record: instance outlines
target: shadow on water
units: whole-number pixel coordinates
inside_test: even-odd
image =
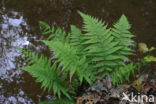
[[[153,47],[156,43],[156,0],[144,0],[140,1],[134,0],[1,0],[0,3],[0,103],[8,104],[12,103],[15,104],[19,103],[26,104],[38,103],[40,101],[53,99],[52,98],[51,94],[47,93],[43,93],[41,89],[39,84],[34,83],[34,79],[27,73],[21,70],[18,70],[20,66],[24,65],[22,58],[21,60],[21,55],[18,51],[13,48],[13,46],[26,47],[36,50],[49,56],[49,54],[46,50],[45,46],[37,41],[44,38],[41,34],[40,29],[37,22],[41,20],[46,22],[51,25],[58,26],[65,30],[69,31],[70,24],[74,24],[80,27],[82,23],[81,17],[77,14],[77,10],[78,10],[103,19],[108,23],[112,23],[116,21],[121,15],[123,12],[127,16],[132,25],[132,32],[137,36],[135,40],[138,42],[144,42]]]

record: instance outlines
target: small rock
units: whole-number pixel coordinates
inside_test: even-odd
[[[96,82],[87,90],[91,91],[93,91],[98,92],[101,96],[101,92],[105,92],[108,93],[108,90],[104,87],[103,83],[98,81],[99,82]]]
[[[129,101],[122,100],[118,103],[121,104],[127,104],[128,102]]]
[[[110,93],[111,92],[110,98],[111,97],[116,98],[120,98],[120,92],[116,89],[111,89]]]
[[[108,89],[111,89],[112,87],[112,78],[110,77],[106,77],[106,85]]]
[[[118,90],[120,94],[126,91],[127,91],[130,86],[131,85],[124,84],[122,85],[118,85],[117,90]]]
[[[21,90],[19,93],[20,96],[23,96],[24,94],[23,90],[22,92]]]
[[[8,102],[9,100],[12,104],[16,104],[17,102],[16,98],[12,96],[8,98]]]

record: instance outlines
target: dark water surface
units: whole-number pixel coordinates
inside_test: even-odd
[[[155,46],[156,42],[156,0],[0,0],[0,104],[36,104],[40,101],[52,99],[52,94],[48,93],[43,93],[41,89],[39,84],[34,83],[34,79],[27,73],[19,69],[19,67],[24,65],[19,52],[11,47],[15,46],[24,47],[28,47],[38,51],[45,54],[50,55],[46,51],[46,47],[41,43],[37,41],[44,38],[41,34],[40,29],[38,25],[38,21],[41,20],[46,22],[51,25],[59,26],[69,32],[70,24],[78,25],[76,26],[80,27],[82,23],[81,17],[77,14],[77,10],[81,11],[100,18],[104,20],[108,23],[112,23],[116,21],[121,15],[123,12],[127,16],[129,20],[132,25],[132,33],[136,36],[135,40],[138,42],[144,42],[151,46]]]

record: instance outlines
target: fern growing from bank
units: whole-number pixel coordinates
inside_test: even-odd
[[[22,51],[25,56],[26,60],[29,64],[21,68],[26,71],[37,79],[35,80],[43,85],[41,87],[49,91],[53,89],[54,94],[61,98],[61,96],[66,96],[71,102],[70,92],[74,92],[73,83],[73,79],[81,85],[84,81],[90,84],[92,84],[100,75],[105,76],[111,76],[113,80],[113,84],[115,85],[119,83],[122,83],[125,78],[125,73],[129,75],[132,72],[136,69],[132,64],[126,65],[125,62],[130,60],[124,55],[133,55],[133,51],[130,47],[134,46],[134,41],[130,38],[134,37],[129,30],[131,26],[130,25],[125,15],[122,15],[120,19],[110,29],[105,22],[91,16],[85,14],[81,12],[78,12],[83,19],[83,23],[82,30],[71,24],[71,32],[67,33],[59,28],[55,29],[55,27],[51,27],[44,22],[40,21],[39,23],[43,30],[43,35],[47,35],[49,37],[46,39],[41,41],[46,44],[53,53],[52,58],[56,61],[52,64],[50,58],[43,55],[40,55],[36,52],[32,52],[28,50],[24,50]],[[130,79],[127,75],[126,80]]]

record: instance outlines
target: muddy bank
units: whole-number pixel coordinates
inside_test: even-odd
[[[155,37],[156,29],[156,0],[144,0],[140,1],[132,0],[125,1],[125,0],[68,0],[22,0],[1,0],[0,3],[0,83],[0,102],[6,103],[10,102],[15,103],[21,102],[22,104],[35,103],[45,100],[52,99],[52,97],[50,94],[44,93],[42,91],[39,84],[34,83],[34,79],[27,73],[23,71],[19,70],[18,71],[19,67],[24,65],[22,58],[21,60],[21,55],[18,51],[13,48],[13,46],[26,47],[36,50],[47,55],[50,55],[46,50],[45,46],[37,41],[44,38],[41,34],[41,31],[38,25],[38,21],[42,20],[46,22],[51,25],[58,26],[67,31],[69,31],[70,25],[71,23],[80,27],[82,23],[81,17],[77,14],[77,10],[81,11],[100,18],[104,20],[108,23],[112,23],[118,19],[123,12],[127,16],[129,20],[132,25],[132,33],[136,36],[135,40],[138,42],[144,42],[153,47],[156,43],[156,35]]]

